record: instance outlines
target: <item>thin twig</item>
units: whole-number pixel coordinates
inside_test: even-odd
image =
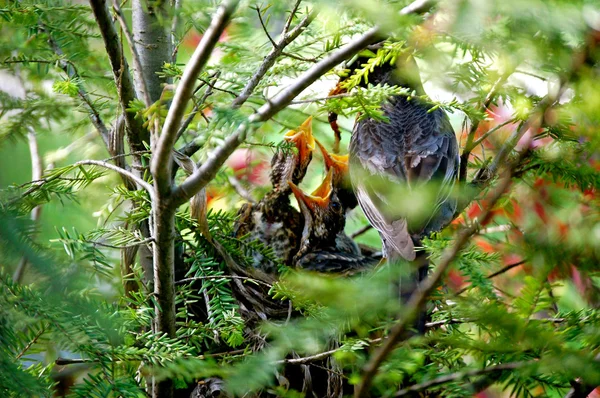
[[[492,128],[485,133],[479,138],[473,142],[472,147],[472,149],[475,148],[485,140],[492,134],[509,124],[514,123],[515,123],[515,119],[510,119]]]
[[[212,276],[205,276],[186,278],[175,282],[175,285],[179,285],[191,282],[198,280],[202,280],[225,279],[234,279],[247,281],[258,284],[261,284],[269,288],[273,287],[272,285],[266,282],[253,278],[241,276],[231,275],[214,275]]]
[[[276,364],[304,364],[319,360],[324,359],[330,356],[336,352],[340,351],[341,347],[327,351],[323,352],[310,356],[298,358],[292,358],[276,361]]]
[[[273,39],[268,31],[268,30],[262,17],[261,9],[257,6],[254,8],[257,13],[259,20],[260,23],[264,32],[268,39],[271,43],[273,47],[277,47],[277,44]]]
[[[109,131],[102,119],[99,113],[95,108],[88,94],[82,86],[78,85],[78,95],[82,100],[88,112],[90,119],[106,145],[108,145],[109,139]],[[63,59],[64,53],[49,31],[45,27],[41,22],[40,24],[43,30],[47,31],[48,35],[48,41],[53,51],[59,58],[57,62],[61,69],[71,78],[76,78],[81,76],[78,71],[74,63],[69,60]]]
[[[181,137],[192,121],[200,110],[200,107],[204,104],[206,100],[212,93],[215,85],[221,72],[217,71],[209,77],[213,80],[206,83],[208,87],[202,96],[199,101],[195,102],[192,110],[188,117],[185,119],[177,133],[176,141]],[[198,89],[201,87],[199,85]]]
[[[486,279],[491,279],[497,276],[507,272],[512,269],[519,266],[524,264],[526,261],[522,260],[524,261],[519,261],[515,263],[510,264],[491,274],[486,277]],[[456,295],[459,295],[463,293],[473,286],[468,286],[461,289],[457,292],[456,291]]]
[[[256,203],[256,201],[252,196],[248,190],[243,186],[239,180],[239,179],[234,176],[228,176],[228,181],[231,186],[236,192],[237,194],[245,200],[250,203]]]
[[[73,358],[73,359],[58,357],[55,361],[56,366],[57,365],[66,365],[79,364],[92,363],[99,362],[99,359],[77,358]]]
[[[368,224],[354,232],[350,235],[350,238],[354,239],[357,237],[362,235],[367,232],[373,228],[371,224]]]
[[[107,244],[102,242],[94,241],[89,241],[88,243],[114,249],[123,249],[135,247],[142,245],[143,245],[154,242],[154,238],[150,237],[138,242],[133,243],[126,245],[115,245]]]
[[[393,397],[400,397],[408,395],[412,393],[422,391],[432,387],[465,379],[466,378],[479,376],[491,373],[517,369],[530,365],[535,364],[535,362],[514,362],[510,363],[502,364],[487,367],[480,369],[476,369],[458,372],[438,377],[434,379],[405,388],[397,392]]]
[[[291,102],[290,105],[301,104],[317,102],[325,101],[327,100],[339,98],[346,98],[355,96],[355,94],[353,93],[343,93],[341,94],[337,94],[325,97],[316,98],[312,99],[296,100]]]
[[[300,5],[302,0],[297,0],[293,8],[290,13],[289,17],[287,19],[283,29],[282,32],[283,35],[287,34],[289,30],[294,17]]]
[[[108,169],[116,172],[124,176],[129,178],[141,187],[145,189],[149,194],[152,199],[154,193],[151,185],[134,174],[129,171],[109,163],[103,161],[93,160],[83,160],[77,162],[72,165],[74,167],[82,165],[94,165]]]
[[[295,40],[311,22],[315,16],[314,12],[311,12],[303,18],[289,33],[284,33],[278,43],[273,42],[273,47],[254,74],[250,79],[238,97],[233,100],[232,105],[233,109],[238,108],[246,102],[267,72],[274,65],[276,60],[282,53],[286,46]]]

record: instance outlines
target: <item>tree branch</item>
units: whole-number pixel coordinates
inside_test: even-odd
[[[479,376],[502,371],[518,369],[528,365],[534,364],[534,362],[514,362],[510,363],[502,364],[487,367],[480,369],[476,369],[453,373],[446,375],[418,384],[405,388],[397,392],[393,397],[400,397],[428,389],[435,386],[462,380],[466,378]]]
[[[486,279],[491,279],[497,276],[507,272],[510,270],[526,263],[526,261],[522,260],[524,261],[519,261],[515,263],[510,264],[491,274],[486,277]],[[463,293],[471,287],[472,286],[467,286],[457,292],[456,291],[456,295],[459,295]]]
[[[171,189],[171,165],[170,157],[187,104],[193,93],[195,81],[207,62],[214,48],[237,6],[239,0],[225,0],[219,7],[208,28],[186,67],[180,82],[177,87],[172,103],[167,116],[151,162],[151,169],[157,190],[162,194],[168,194]]]
[[[152,186],[147,182],[143,180],[139,177],[129,171],[104,161],[94,160],[83,160],[77,162],[72,165],[74,167],[84,165],[94,165],[115,171],[121,175],[126,177],[132,180],[142,188],[146,190],[149,194],[151,199],[155,195]]]
[[[212,276],[206,276],[186,278],[175,282],[176,285],[179,285],[198,280],[202,280],[225,279],[236,279],[250,282],[263,285],[269,288],[271,288],[274,286],[270,284],[261,280],[249,277],[233,275],[214,275]]]
[[[379,28],[373,28],[357,39],[344,46],[314,65],[292,84],[281,91],[249,117],[247,121],[241,124],[236,131],[226,138],[224,143],[214,150],[208,160],[180,185],[173,193],[173,205],[178,206],[184,203],[213,179],[218,170],[229,156],[245,139],[249,131],[253,129],[253,124],[267,120],[289,104],[294,98],[324,74],[339,63],[352,56],[372,42],[379,34]]]
[[[146,149],[143,144],[144,141],[148,142],[149,138],[148,131],[144,128],[141,120],[135,117],[133,113],[125,111],[129,108],[129,105],[136,97],[133,83],[126,60],[123,56],[123,52],[117,32],[111,18],[106,4],[106,0],[90,0],[90,4],[103,38],[106,50],[109,57],[120,102],[128,129],[128,143],[132,152],[142,151]]]
[[[153,103],[150,97],[147,83],[143,73],[144,69],[140,60],[140,56],[135,45],[134,40],[122,13],[118,0],[112,0],[113,8],[115,12],[116,18],[118,20],[124,35],[130,48],[131,52],[134,69],[135,79],[141,87],[141,95],[147,108]]]

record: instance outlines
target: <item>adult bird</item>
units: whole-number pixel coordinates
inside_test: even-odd
[[[368,65],[368,84],[405,87],[418,96],[394,95],[381,105],[386,120],[378,120],[368,117],[363,118],[355,123],[350,142],[350,175],[357,199],[369,222],[380,234],[385,258],[392,263],[402,259],[414,261],[418,252],[414,248],[419,245],[422,238],[442,228],[452,220],[457,204],[451,193],[458,174],[459,166],[458,145],[454,131],[445,112],[420,98],[425,94],[416,63],[411,53],[404,53],[392,64],[383,57],[375,57],[383,61],[377,64],[362,55],[348,66],[352,74]],[[426,273],[426,267],[421,267],[419,274],[414,278],[401,282],[400,293],[403,298],[409,296]],[[367,87],[366,79],[362,79],[360,86]],[[419,263],[426,264],[425,258]],[[385,51],[380,43],[380,51]]]
[[[271,163],[271,176],[272,189],[257,204],[245,203],[238,212],[238,219],[234,226],[234,235],[239,238],[244,237],[253,240],[258,240],[273,249],[273,253],[285,264],[290,265],[297,250],[302,230],[302,216],[291,204],[289,198],[292,191],[287,182],[291,181],[297,184],[301,182],[305,175],[315,147],[315,142],[312,133],[312,120],[310,116],[298,129],[288,131],[283,139],[294,144],[296,151],[288,151],[278,150],[273,157]],[[259,253],[253,255],[254,266],[270,273],[277,272],[276,264]]]
[[[297,200],[304,218],[304,226],[299,249],[294,258],[294,265],[299,268],[322,272],[331,272],[347,274],[353,273],[375,264],[377,260],[363,256],[355,242],[344,233],[346,211],[340,199],[337,188],[333,186],[334,170],[330,169],[320,186],[311,194],[307,194],[290,180],[289,184]]]

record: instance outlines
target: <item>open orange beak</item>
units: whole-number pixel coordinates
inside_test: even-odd
[[[349,155],[338,155],[329,153],[323,145],[319,141],[315,139],[315,141],[319,148],[322,153],[325,163],[326,169],[329,170],[333,168],[337,174],[341,175],[345,175],[348,173],[348,169]]]
[[[307,194],[292,182],[288,180],[288,183],[300,205],[303,202],[308,208],[315,210],[318,207],[325,208],[328,206],[331,196],[333,187],[332,184],[332,180],[333,174],[331,168],[326,177],[320,185],[320,186],[315,189],[312,194]]]
[[[300,164],[309,161],[310,155],[315,148],[315,140],[312,131],[312,116],[309,116],[297,130],[290,130],[285,134],[284,139],[287,141],[293,142],[296,146],[298,150],[298,155],[300,159]]]

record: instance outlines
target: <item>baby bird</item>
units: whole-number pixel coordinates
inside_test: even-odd
[[[258,240],[273,249],[273,253],[286,265],[292,265],[294,254],[298,251],[302,227],[302,216],[290,203],[289,196],[292,191],[287,181],[299,184],[305,175],[315,147],[315,142],[312,132],[312,117],[310,117],[296,130],[291,130],[285,134],[284,139],[295,145],[297,152],[287,151],[277,151],[272,160],[271,180],[273,188],[257,204],[247,203],[242,206],[238,213],[238,219],[234,227],[234,234],[237,238],[246,237],[251,240]],[[253,258],[255,267],[269,273],[275,273],[278,265],[256,252]]]
[[[357,246],[343,231],[345,224],[345,209],[333,184],[334,171],[330,168],[326,177],[319,187],[310,195],[303,192],[297,185],[290,181],[289,184],[297,200],[304,218],[304,225],[299,249],[294,258],[293,263],[297,267],[320,272],[353,273],[376,263],[373,259],[362,256]]]

